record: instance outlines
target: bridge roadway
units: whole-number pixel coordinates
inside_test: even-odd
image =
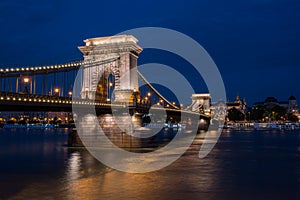
[[[82,110],[84,112],[88,112],[91,108],[95,108],[97,115],[103,114],[112,113],[112,111],[129,111],[131,115],[136,112],[146,114],[149,112],[150,106],[149,104],[140,104],[130,103],[126,104],[118,103],[105,103],[94,101],[82,99],[78,99],[69,97],[49,96],[45,95],[27,94],[8,92],[0,92],[0,112],[7,111],[16,111],[21,112],[25,111],[30,112],[72,112],[72,104],[76,105],[78,109]],[[153,110],[165,110],[168,116],[172,116],[176,118],[180,118],[181,113],[183,112],[194,117],[197,116],[201,119],[205,119],[207,122],[210,118],[208,116],[194,112],[170,108],[156,107],[154,106],[150,108]]]

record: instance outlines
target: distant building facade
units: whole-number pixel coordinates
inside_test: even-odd
[[[245,115],[247,107],[246,106],[246,101],[245,99],[241,100],[239,96],[236,96],[236,98],[234,102],[232,102],[228,101],[227,104],[227,110],[229,110],[233,108],[237,109],[239,111],[243,114]]]
[[[275,107],[275,106],[279,106],[285,108],[288,115],[289,114],[299,114],[299,109],[297,101],[295,97],[296,96],[290,96],[288,99],[288,101],[279,101],[274,97],[267,97],[264,102],[257,102],[253,104],[253,108],[259,107],[263,107],[261,106],[271,109]]]

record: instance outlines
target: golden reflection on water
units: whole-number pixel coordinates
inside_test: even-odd
[[[72,154],[69,160],[68,168],[66,176],[67,181],[63,191],[64,195],[62,195],[68,199],[129,199],[133,198],[142,199],[160,199],[175,198],[179,197],[178,195],[183,194],[187,198],[194,198],[195,193],[200,193],[208,198],[214,193],[206,194],[206,191],[214,191],[219,189],[222,187],[218,187],[218,175],[215,169],[221,168],[218,164],[216,159],[211,158],[200,160],[197,156],[197,151],[191,151],[171,165],[161,170],[149,173],[141,174],[135,174],[120,172],[109,168],[103,165],[93,158],[88,152],[80,151],[80,153],[76,152]],[[128,167],[134,167],[134,162],[129,162]]]

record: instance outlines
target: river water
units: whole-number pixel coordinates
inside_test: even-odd
[[[193,144],[185,154],[173,164],[161,170],[144,174],[130,174],[117,171],[105,166],[95,159],[83,148],[70,148],[66,146],[69,129],[32,130],[18,129],[0,129],[0,199],[204,199],[208,200],[213,199],[221,200],[228,199],[300,199],[300,131],[288,131],[224,132],[212,152],[204,159],[198,159],[198,151],[204,135],[199,134]]]

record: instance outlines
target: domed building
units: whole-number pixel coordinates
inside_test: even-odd
[[[299,109],[297,101],[295,97],[296,96],[290,96],[288,100],[288,105],[287,112],[290,113],[297,114],[299,113]]]
[[[272,108],[279,105],[281,106],[283,106],[279,104],[286,104],[283,102],[278,102],[278,100],[274,97],[267,97],[264,102],[263,104],[268,108]]]

